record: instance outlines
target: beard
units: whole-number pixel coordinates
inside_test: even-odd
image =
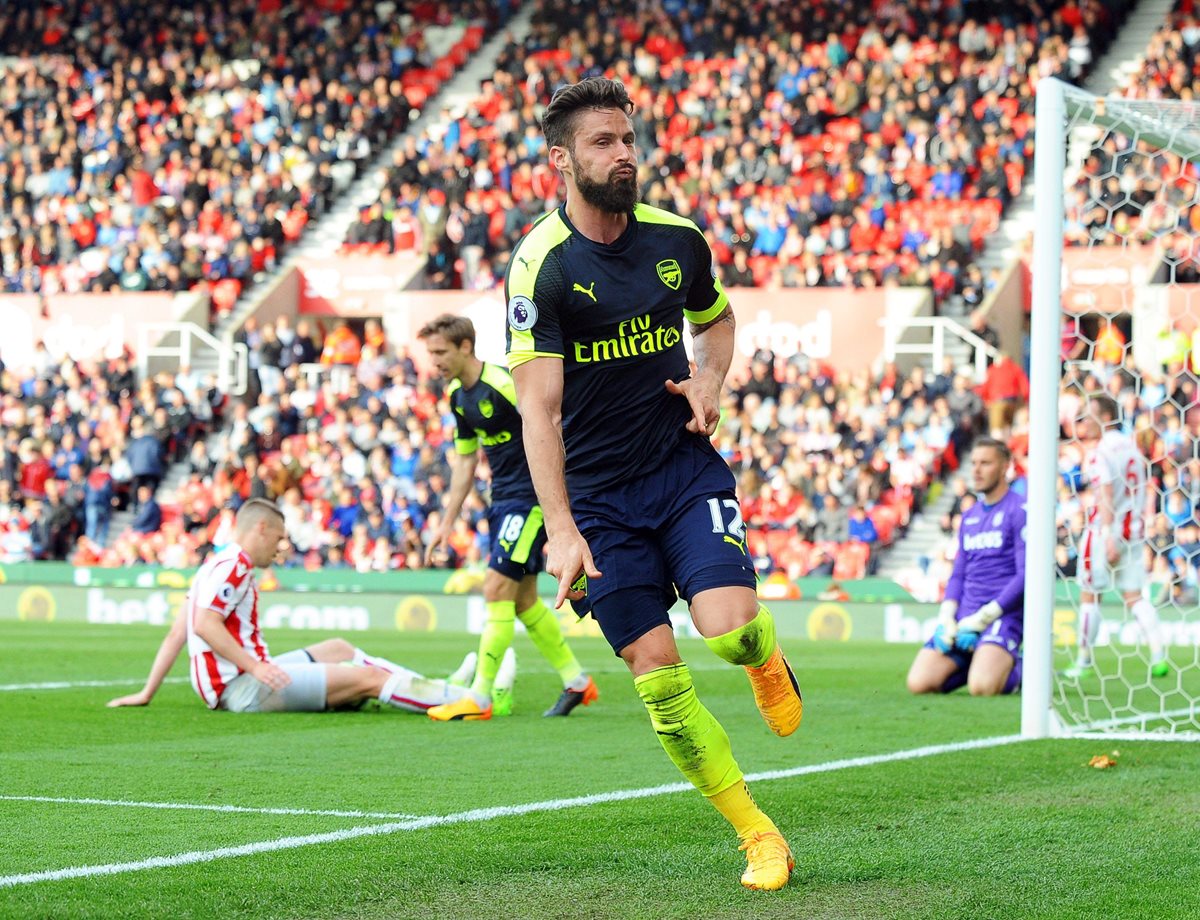
[[[607,181],[601,182],[594,181],[584,175],[575,163],[575,184],[580,194],[587,203],[604,212],[617,214],[630,212],[639,199],[639,190],[636,171],[629,178],[617,177],[615,169],[611,172]]]

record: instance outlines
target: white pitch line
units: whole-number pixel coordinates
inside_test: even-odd
[[[0,692],[11,692],[37,690],[52,690],[97,687],[108,687],[142,685],[145,681],[144,676],[139,678],[100,680],[68,681],[52,681],[48,682],[8,684],[0,685]],[[167,677],[162,683],[185,683],[189,679],[184,677]]]
[[[231,813],[300,816],[319,816],[397,820],[411,820],[422,816],[406,813],[380,812],[370,812],[358,810],[321,810],[275,807],[255,807],[231,805],[134,801],[91,798],[56,797],[27,795],[0,795],[0,801],[66,804],[170,810],[188,810]]]
[[[0,889],[38,882],[112,875],[158,868],[166,868],[244,856],[441,826],[489,821],[500,818],[647,798],[693,790],[691,783],[674,783],[664,785],[616,791],[516,805],[477,809],[440,816],[431,816],[310,835],[286,837],[211,850],[193,851],[135,861],[81,866],[4,876],[0,876]],[[746,781],[766,781],[926,757],[940,754],[997,747],[1023,741],[1019,734],[916,748],[887,754],[851,758],[748,775]]]
[[[68,681],[56,681],[4,684],[0,684],[0,692],[19,692],[43,690],[61,690],[79,688],[92,688],[130,686],[141,686],[145,681],[144,677],[120,679]],[[729,665],[721,663],[710,665],[689,665],[691,672],[701,672],[727,670]],[[629,670],[625,666],[613,667],[592,668],[590,674],[627,674]],[[185,677],[169,677],[163,680],[163,684],[181,684],[190,681]],[[548,674],[554,673],[548,668],[542,668],[540,672]]]

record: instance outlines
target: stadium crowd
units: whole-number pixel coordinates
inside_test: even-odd
[[[1076,576],[1089,504],[1083,470],[1085,451],[1075,432],[1090,394],[1106,394],[1116,400],[1122,414],[1122,430],[1132,436],[1149,465],[1147,517],[1147,565],[1156,586],[1178,602],[1192,602],[1200,593],[1200,441],[1200,323],[1199,314],[1175,319],[1135,352],[1132,330],[1126,318],[1080,316],[1064,319],[1060,356],[1064,365],[1058,400],[1060,441],[1056,512],[1056,566],[1062,577]],[[952,480],[955,500],[940,522],[945,539],[916,567],[897,578],[920,600],[939,601],[956,552],[959,523],[974,501],[962,477]],[[1013,455],[1012,477],[1020,490],[1026,473],[1029,439],[1028,397],[1015,391],[1010,398],[983,406],[991,434],[1005,439]],[[992,366],[988,375],[995,381],[997,364]],[[987,394],[987,383],[977,391]]]
[[[705,229],[729,285],[922,283],[976,305],[986,285],[970,257],[993,216],[1020,187],[1028,161],[1032,82],[1048,72],[1078,78],[1110,40],[1128,5],[1120,2],[907,5],[879,3],[861,16],[839,6],[768,6],[771,28],[747,29],[748,4],[643,6],[619,2],[567,23],[568,3],[541,3],[530,39],[506,51],[477,100],[396,152],[380,202],[364,211],[347,244],[428,252],[431,287],[490,287],[501,277],[512,244],[532,218],[557,199],[558,183],[546,165],[536,116],[558,82],[608,70],[624,78],[639,102],[636,129],[645,152],[644,199],[691,216]],[[380,570],[417,567],[447,481],[448,417],[439,384],[421,379],[405,347],[386,342],[377,323],[324,330],[309,319],[244,329],[255,372],[248,402],[227,399],[189,374],[127,382],[128,361],[84,369],[45,353],[38,367],[4,379],[4,558],[47,557],[110,565],[149,560],[186,567],[229,533],[233,508],[251,496],[275,497],[285,509],[293,565]],[[937,375],[886,368],[878,376],[762,352],[745,380],[731,382],[716,443],[740,479],[749,546],[763,574],[853,576],[869,571],[938,477],[956,464],[975,433],[988,429],[1009,439],[1020,467],[1027,438],[1028,381],[1018,362],[997,360],[980,386],[950,365]],[[104,85],[99,115],[111,104],[114,127],[127,110],[143,129],[123,168],[150,149],[162,116],[139,115],[147,79],[113,84],[118,68],[129,73],[142,41],[106,51],[75,16],[112,5],[65,5],[75,28],[56,31],[45,13],[0,14],[0,46],[37,32],[45,54],[28,58],[0,88],[11,112],[4,128],[5,149],[28,152],[30,132],[46,130],[44,111],[65,112],[88,84]],[[1197,506],[1200,470],[1187,462],[1198,434],[1189,347],[1136,390],[1126,372],[1128,330],[1087,319],[1064,336],[1064,357],[1087,363],[1065,392],[1102,386],[1119,395],[1156,465],[1164,512]],[[384,89],[427,60],[366,13],[338,38],[322,34],[320,16],[288,20],[298,41],[316,35],[337,47],[312,65],[332,67],[312,88],[367,78],[335,63],[365,43],[390,52]],[[48,200],[26,190],[37,167],[20,156],[2,171],[0,257],[24,267],[25,235]],[[138,66],[199,79],[226,115],[225,46],[196,40],[190,19],[178,43]],[[76,171],[72,185],[55,207],[107,199],[116,211],[134,201],[132,173]],[[438,566],[481,565],[487,541],[483,504],[472,497]],[[92,506],[138,505],[137,529],[109,539],[83,496],[98,470],[114,479],[113,494]],[[189,475],[173,496],[154,496],[160,471],[126,468],[150,436],[159,442],[160,462],[185,450]],[[64,87],[36,68],[72,43],[81,61],[111,55],[113,67],[84,68]],[[1079,186],[1085,198],[1098,196],[1122,151],[1100,147]],[[80,163],[96,163],[78,145],[103,117],[64,118],[56,129]],[[220,41],[256,41],[233,0],[224,6]],[[1185,18],[1160,46],[1194,61],[1196,31]],[[246,242],[246,218],[266,213],[272,192],[226,215]],[[1077,510],[1066,500],[1059,565],[1069,572]],[[313,361],[346,367],[344,388],[299,370]],[[215,167],[246,181],[260,166],[228,155]],[[1162,564],[1183,573],[1184,545],[1187,524]],[[45,110],[20,104],[29,92],[53,92]],[[950,557],[940,552],[923,573],[934,581]],[[73,496],[70,527],[53,492]],[[945,524],[949,533],[970,497],[962,494]],[[600,13],[612,13],[621,28],[601,34]],[[399,119],[369,137],[372,145],[402,125]],[[291,82],[285,72],[274,95],[285,102]],[[299,189],[304,183],[279,178],[266,187]],[[221,419],[230,424],[219,439],[204,438]],[[1064,452],[1064,490],[1071,482],[1069,446]],[[327,129],[311,122],[306,146]],[[177,236],[161,221],[152,236]],[[161,220],[155,203],[140,217]],[[276,137],[258,147],[284,151]],[[275,49],[286,58],[300,41]]]
[[[0,91],[0,291],[17,292],[182,290],[208,285],[218,310],[226,310],[334,200],[378,150],[407,126],[412,103],[419,103],[468,58],[505,7],[480,1],[450,4],[367,4],[330,0],[291,5],[275,0],[226,0],[198,5],[112,0],[67,0],[53,4],[22,2],[0,4],[0,56],[6,56]],[[466,37],[450,52],[436,60],[426,33],[443,35],[455,22]]]
[[[22,375],[6,371],[7,431],[15,448],[4,455],[10,532],[33,533],[30,546],[8,558],[71,558],[78,564],[122,565],[135,561],[188,565],[225,538],[237,505],[254,496],[281,501],[293,550],[287,565],[378,570],[420,567],[425,544],[436,525],[449,475],[447,456],[452,421],[440,382],[422,379],[405,346],[386,343],[378,323],[368,320],[359,334],[344,322],[324,336],[313,323],[282,318],[262,330],[250,322],[245,338],[258,369],[247,400],[228,400],[185,369],[138,385],[124,358],[108,369],[75,367],[46,355],[41,369]],[[811,572],[853,577],[873,568],[879,549],[895,539],[944,465],[953,465],[980,425],[986,407],[966,376],[950,366],[930,380],[919,367],[906,376],[889,366],[878,376],[840,372],[817,362],[759,352],[745,380],[731,382],[716,443],[740,479],[750,550],[764,576],[777,571],[790,578]],[[106,528],[90,526],[88,492],[73,506],[72,522],[50,541],[35,538],[52,514],[42,495],[115,475],[121,498],[138,506],[138,517],[127,531],[106,542]],[[487,534],[483,503],[473,498],[437,566],[479,566],[486,554]],[[154,495],[170,459],[186,463],[187,479],[172,494]],[[64,444],[40,422],[42,402],[76,434]],[[135,462],[151,434],[159,442],[158,465],[146,470]],[[309,374],[312,361],[342,367],[341,378]],[[96,422],[125,408],[119,437]],[[105,396],[119,386],[136,394],[110,408]],[[489,472],[483,463],[478,486],[486,495]],[[208,438],[214,420],[225,425],[220,437]]]
[[[1083,449],[1074,438],[1074,424],[1089,393],[1104,392],[1116,399],[1122,410],[1124,430],[1133,436],[1150,465],[1147,565],[1161,593],[1155,601],[1193,602],[1200,592],[1200,450],[1200,420],[1196,412],[1200,390],[1199,311],[1192,305],[1174,312],[1152,342],[1141,341],[1136,362],[1131,319],[1123,314],[1084,313],[1064,319],[1060,355],[1065,365],[1059,402],[1062,434],[1056,519],[1057,535],[1056,562],[1059,573],[1070,578],[1077,572],[1088,502],[1082,477]],[[1157,245],[1163,265],[1155,280],[1184,284],[1200,283],[1200,172],[1175,155],[1114,133],[1105,133],[1086,158],[1068,196],[1063,240],[1072,247],[1126,245],[1131,241]],[[1200,82],[1200,21],[1190,0],[1179,0],[1162,28],[1153,36],[1139,70],[1130,75],[1122,91],[1125,98],[1194,101]],[[921,599],[938,600],[953,562],[959,521],[974,500],[956,480],[956,499],[942,523],[946,539],[918,568],[904,575],[909,588]],[[1018,479],[1023,475],[1028,437],[1028,412],[1017,410],[1009,436]],[[1096,251],[1097,265],[1108,249]]]
[[[540,4],[524,46],[507,48],[477,99],[463,111],[450,112],[394,156],[380,203],[351,228],[348,245],[421,250],[429,259],[425,282],[431,287],[491,288],[503,275],[511,248],[531,219],[555,203],[560,185],[545,159],[537,118],[557,84],[604,72],[623,79],[635,100],[644,200],[691,217],[704,229],[728,284],[782,287],[928,285],[940,300],[952,292],[979,292],[972,257],[1010,199],[1020,192],[1032,152],[1033,83],[1048,73],[1078,80],[1113,37],[1129,4],[1122,0],[1007,4],[782,4],[761,8],[764,23],[752,23],[757,5],[742,0],[712,10],[706,4],[609,2],[580,19],[577,6],[560,0]]]
[[[1200,283],[1200,173],[1177,154],[1148,144],[1132,143],[1119,134],[1107,133],[1086,159],[1067,198],[1065,237],[1069,245],[1080,247],[1095,245],[1127,245],[1130,241],[1158,246],[1162,256],[1162,280],[1180,283]],[[1200,22],[1192,0],[1178,0],[1162,26],[1151,38],[1139,68],[1127,77],[1120,93],[1127,99],[1194,103],[1200,86]],[[1190,131],[1195,123],[1194,111],[1186,107],[1167,116],[1168,129]]]
[[[67,558],[80,547],[105,547],[114,513],[129,507],[136,512],[128,532],[112,544],[106,562],[115,566],[141,559],[138,542],[161,530],[162,510],[154,496],[171,463],[185,457],[193,442],[201,442],[220,423],[224,399],[211,379],[202,381],[185,366],[172,376],[139,380],[127,356],[108,362],[78,363],[53,356],[42,347],[32,368],[7,368],[0,358],[0,423],[5,433],[0,448],[0,560],[7,562]]]

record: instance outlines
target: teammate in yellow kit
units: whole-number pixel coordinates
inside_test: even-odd
[[[567,716],[578,704],[590,705],[599,695],[594,681],[583,670],[563,636],[557,618],[537,596],[536,575],[542,570],[545,532],[523,449],[521,422],[511,375],[503,367],[481,361],[474,353],[476,334],[471,320],[447,313],[428,323],[419,333],[439,374],[450,382],[448,396],[456,424],[452,476],[441,525],[427,548],[427,558],[446,540],[474,483],[480,446],[487,457],[492,476],[492,500],[488,517],[491,545],[484,585],[487,619],[479,646],[477,668],[469,696],[429,710],[431,720],[484,720],[511,712],[512,692],[493,692],[498,673],[507,687],[516,618],[521,620],[538,650],[559,674],[564,690],[544,716]]]

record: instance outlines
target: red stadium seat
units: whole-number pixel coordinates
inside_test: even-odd
[[[765,534],[768,554],[778,563],[783,555],[797,538],[794,532],[782,530],[767,530]]]
[[[242,284],[239,280],[232,278],[224,278],[212,285],[211,295],[213,308],[218,314],[223,315],[229,313],[233,308],[241,293]]]
[[[884,505],[877,505],[870,509],[868,515],[874,524],[879,537],[880,545],[889,545],[895,540],[895,534],[900,522],[900,514],[895,508]]]
[[[424,105],[429,96],[429,92],[422,86],[416,85],[406,87],[403,91],[406,100],[413,109],[421,109]]]
[[[833,577],[838,580],[857,580],[865,577],[870,553],[870,548],[865,544],[857,542],[849,542],[840,546],[835,556],[835,563]]]

